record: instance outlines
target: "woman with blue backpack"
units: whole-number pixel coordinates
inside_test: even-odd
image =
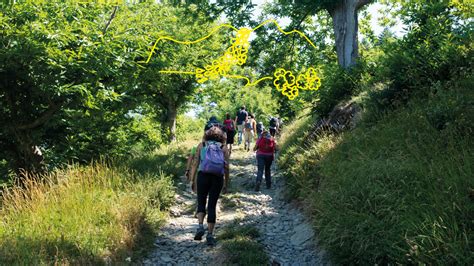
[[[196,152],[196,156],[191,169],[191,177],[197,170],[197,178],[196,182],[197,192],[197,205],[198,228],[195,235],[194,240],[201,240],[205,232],[203,225],[204,218],[206,215],[206,201],[207,203],[207,218],[208,232],[206,238],[207,244],[211,246],[215,245],[216,241],[213,234],[216,221],[216,206],[221,190],[226,194],[229,177],[229,159],[230,153],[226,146],[226,132],[217,126],[213,126],[205,132],[203,142],[198,145]]]

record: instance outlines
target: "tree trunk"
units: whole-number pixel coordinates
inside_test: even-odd
[[[169,133],[169,141],[170,143],[176,141],[176,126],[177,112],[177,108],[175,104],[170,101],[168,104],[167,113],[167,121]]]
[[[354,65],[358,56],[358,10],[363,6],[371,2],[370,0],[342,0],[340,4],[332,10],[328,10],[333,20],[333,25],[336,45],[336,49],[339,65],[344,68],[348,68]]]
[[[39,147],[34,144],[34,142],[30,136],[30,133],[26,131],[16,131],[15,134],[15,141],[16,143],[13,148],[14,154],[14,159],[12,163],[13,168],[16,173],[18,177],[22,178],[28,175],[34,175],[43,174],[45,170],[44,164],[43,162],[44,158],[42,153]]]

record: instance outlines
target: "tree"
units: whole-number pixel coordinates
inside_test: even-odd
[[[286,9],[286,13],[296,21],[303,21],[304,17],[315,14],[321,10],[325,10],[331,15],[335,39],[335,46],[339,65],[344,68],[348,68],[354,65],[358,56],[358,11],[364,6],[372,2],[372,0],[320,0],[312,1],[308,0],[300,1],[292,1],[282,0],[280,3],[293,9]],[[301,19],[301,14],[304,14],[303,19]],[[285,10],[285,8],[281,8],[278,10]]]
[[[43,167],[41,163],[42,159],[39,150],[54,147],[67,141],[69,137],[77,132],[65,133],[74,117],[87,117],[89,110],[96,110],[104,102],[116,100],[119,96],[118,91],[121,77],[116,75],[118,71],[127,76],[125,69],[132,65],[133,53],[127,53],[117,57],[118,51],[124,51],[123,45],[118,42],[113,43],[111,36],[105,33],[104,27],[109,19],[112,9],[106,6],[98,6],[94,4],[78,4],[53,2],[37,4],[32,3],[14,4],[3,9],[0,18],[0,63],[0,122],[2,126],[0,133],[0,147],[2,158],[7,158],[12,169],[20,173],[22,169],[31,172],[41,172]]]
[[[170,70],[192,72],[198,67],[202,68],[216,59],[224,52],[229,43],[230,38],[225,38],[221,36],[229,36],[224,29],[205,41],[193,44],[181,44],[168,40],[159,40],[149,62],[143,63],[140,69],[135,74],[136,86],[130,90],[131,95],[141,97],[161,109],[159,119],[166,128],[169,142],[176,141],[176,121],[180,108],[184,107],[192,98],[198,85],[196,78],[192,73],[186,74],[160,73],[161,70]],[[122,12],[117,15],[116,27],[120,27],[119,31],[126,31],[128,35],[140,36],[131,40],[131,45],[135,47],[143,47],[142,61],[146,60],[153,45],[159,38],[167,36],[179,41],[191,41],[199,39],[209,34],[216,25],[212,21],[212,19],[192,5],[186,6],[173,6],[144,3],[132,6],[127,12]]]

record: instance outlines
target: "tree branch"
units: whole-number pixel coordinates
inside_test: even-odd
[[[370,3],[374,1],[372,0],[357,0],[356,3],[355,8],[356,6],[356,10],[357,10]]]
[[[116,6],[115,7],[112,14],[111,15],[110,19],[108,21],[103,30],[103,34],[105,34],[107,30],[110,25],[110,24],[115,16],[116,12],[118,8],[118,5]]]
[[[51,103],[49,106],[48,110],[44,112],[41,116],[31,123],[22,125],[16,127],[16,129],[21,130],[23,130],[32,129],[42,125],[48,121],[54,114],[57,111],[61,108],[61,104],[57,103]]]
[[[308,8],[308,10],[306,12],[294,28],[294,29],[298,29],[302,23],[306,18],[312,10]],[[293,55],[292,51],[294,47],[296,34],[293,34],[292,43],[290,49],[291,56],[290,57],[290,66],[293,66]]]

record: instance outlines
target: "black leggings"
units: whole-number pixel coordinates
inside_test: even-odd
[[[197,201],[198,205],[197,212],[206,214],[206,203],[208,195],[209,199],[207,209],[208,213],[207,222],[210,223],[216,223],[216,206],[224,181],[223,176],[218,176],[211,174],[206,173],[198,172],[197,181]]]

